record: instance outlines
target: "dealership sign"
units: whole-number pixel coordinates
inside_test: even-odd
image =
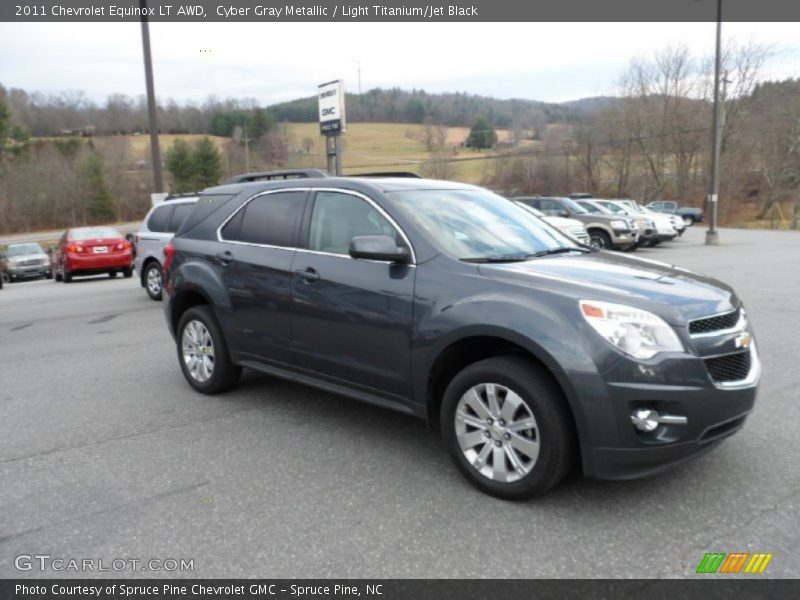
[[[319,120],[321,133],[328,135],[334,135],[345,131],[345,103],[343,82],[340,80],[335,80],[318,86]]]

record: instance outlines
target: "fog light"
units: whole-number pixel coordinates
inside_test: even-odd
[[[654,410],[648,409],[638,409],[631,414],[631,420],[636,429],[645,432],[653,432],[660,424],[671,425],[686,425],[689,420],[684,416],[661,414]]]

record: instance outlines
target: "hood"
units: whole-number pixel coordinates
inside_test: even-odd
[[[712,278],[696,274],[682,268],[655,261],[624,256],[602,251],[596,253],[579,255],[565,254],[522,262],[495,264],[481,264],[479,268],[482,275],[514,285],[547,290],[580,299],[601,300],[626,304],[654,312],[672,325],[684,326],[688,320],[733,310],[741,304],[732,288]]]

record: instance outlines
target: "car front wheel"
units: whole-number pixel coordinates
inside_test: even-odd
[[[605,232],[601,230],[594,230],[590,232],[590,246],[597,249],[607,249],[611,248],[612,243],[609,235]]]
[[[508,356],[491,358],[469,365],[457,375],[448,386],[442,403],[441,422],[445,442],[455,464],[471,483],[484,492],[505,499],[521,499],[541,495],[562,480],[574,465],[577,445],[574,427],[561,391],[544,368],[525,358]]]
[[[231,362],[226,342],[221,329],[210,307],[206,306],[195,306],[186,311],[181,318],[177,330],[177,351],[182,371],[188,383],[197,391],[207,394],[213,394],[228,390],[238,382],[242,369]]]

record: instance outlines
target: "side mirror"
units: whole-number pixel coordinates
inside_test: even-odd
[[[402,264],[408,263],[411,255],[406,247],[398,247],[395,241],[389,235],[376,235],[374,236],[357,236],[351,239],[349,249],[349,253],[352,258],[374,260],[389,261]]]
[[[558,216],[565,218],[569,218],[570,216],[569,212],[566,210],[562,210],[564,209],[560,210],[559,209]]]

